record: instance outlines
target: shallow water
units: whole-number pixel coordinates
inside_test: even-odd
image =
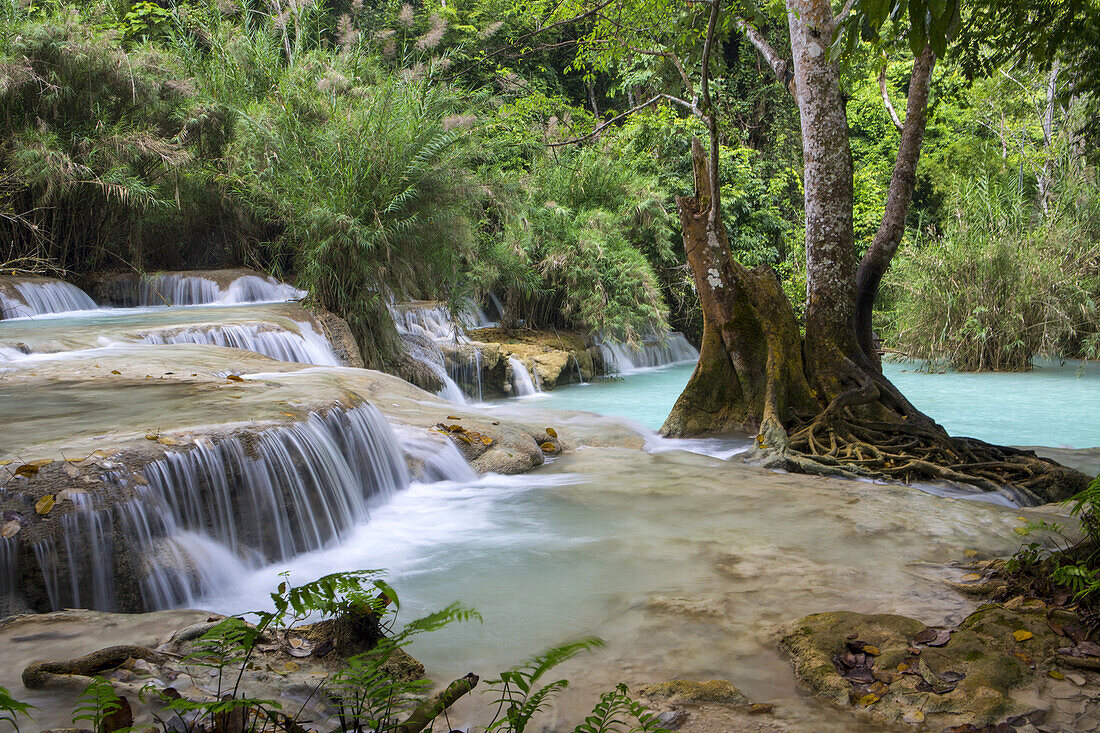
[[[1000,444],[1087,448],[1100,446],[1100,364],[1038,362],[1030,373],[930,373],[918,371],[914,363],[886,363],[884,372],[917,407],[936,419],[953,435],[964,435]],[[659,429],[693,371],[693,364],[639,372],[620,380],[602,380],[586,385],[568,385],[538,398],[540,406],[556,409],[574,409],[629,417],[654,430]]]

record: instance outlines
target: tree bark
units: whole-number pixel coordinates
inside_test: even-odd
[[[916,171],[920,156],[927,119],[927,105],[932,71],[935,63],[935,54],[928,44],[916,60],[911,73],[905,120],[901,129],[901,137],[882,222],[857,271],[856,333],[862,353],[877,371],[881,369],[880,357],[874,343],[872,315],[882,279],[899,247],[904,236],[906,220],[916,183]]]

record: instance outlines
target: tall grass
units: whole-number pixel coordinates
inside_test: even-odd
[[[939,234],[926,234],[898,261],[888,277],[885,338],[887,345],[907,356],[966,371],[1022,371],[1030,368],[1034,356],[1100,358],[1100,189],[1092,172],[1078,169],[1063,176],[1056,201],[1046,218],[1040,218],[1032,199],[1021,192],[1017,182],[985,178],[957,182],[949,205],[950,217]]]

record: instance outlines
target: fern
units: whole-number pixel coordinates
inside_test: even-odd
[[[569,686],[567,680],[557,680],[538,687],[535,686],[548,671],[583,652],[604,647],[604,642],[594,636],[548,649],[524,664],[500,673],[500,677],[488,682],[489,687],[496,688],[498,695],[493,701],[504,714],[488,726],[487,731],[505,731],[509,733],[523,733],[533,716],[542,710],[551,697]]]
[[[585,720],[574,729],[574,733],[671,733],[661,725],[656,714],[648,710],[645,706],[630,698],[626,684],[618,684],[615,689],[603,694],[591,713]]]
[[[112,685],[102,676],[95,676],[77,699],[71,719],[74,724],[80,721],[86,721],[90,723],[93,730],[98,730],[105,717],[122,709],[122,700],[115,691]]]
[[[0,722],[6,722],[10,724],[16,733],[19,733],[18,717],[22,716],[30,719],[31,717],[28,711],[34,708],[32,705],[16,700],[5,687],[0,686]]]

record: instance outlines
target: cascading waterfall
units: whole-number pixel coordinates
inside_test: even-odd
[[[482,368],[482,355],[479,349],[471,347],[467,347],[452,352],[445,360],[447,369],[448,377],[473,399],[479,402],[483,401]]]
[[[466,395],[448,372],[445,358],[438,342],[465,343],[469,340],[462,328],[452,320],[446,307],[438,304],[391,306],[390,312],[399,336],[406,351],[410,358],[425,365],[444,386],[437,394],[446,400],[461,404],[466,404]]]
[[[536,394],[541,391],[540,386],[537,381],[537,373],[533,375],[519,358],[512,356],[507,358],[511,369],[513,392],[515,396],[524,396]]]
[[[309,323],[299,323],[300,334],[263,325],[240,324],[220,325],[202,328],[192,328],[171,332],[154,332],[143,335],[143,342],[151,344],[207,344],[241,349],[262,354],[281,361],[326,366],[340,366],[339,361],[327,339],[316,332]]]
[[[437,396],[458,404],[466,404],[465,394],[448,373],[444,356],[437,343],[429,337],[422,334],[402,332],[399,328],[398,332],[405,350],[409,357],[426,366],[443,385]]]
[[[110,610],[154,609],[180,606],[215,590],[223,590],[249,570],[325,547],[368,519],[369,508],[410,485],[406,453],[422,463],[421,481],[471,480],[475,475],[455,447],[404,428],[402,445],[378,409],[365,403],[350,409],[339,408],[312,414],[301,422],[196,445],[188,450],[172,451],[144,467],[140,481],[118,471],[105,475],[101,492],[116,499],[108,507],[91,500],[92,493],[74,495],[72,510],[60,517],[58,533],[32,544],[39,577],[29,582],[42,588],[49,608],[82,607]],[[17,545],[8,542],[0,547],[0,590],[17,593]]]
[[[14,283],[13,287],[18,296],[0,296],[0,310],[4,319],[31,317],[46,314],[95,309],[98,307],[89,295],[76,286],[59,280],[44,280]]]
[[[687,340],[685,336],[677,331],[644,340],[635,346],[612,342],[606,342],[599,345],[608,371],[613,371],[624,374],[640,370],[693,362],[698,359],[699,353]]]
[[[198,275],[175,273],[164,273],[135,279],[122,285],[113,297],[123,306],[145,306],[168,305],[178,306],[208,304],[231,304],[277,302],[303,298],[307,293],[268,277],[253,275],[242,275],[231,282],[224,291],[215,280]]]

